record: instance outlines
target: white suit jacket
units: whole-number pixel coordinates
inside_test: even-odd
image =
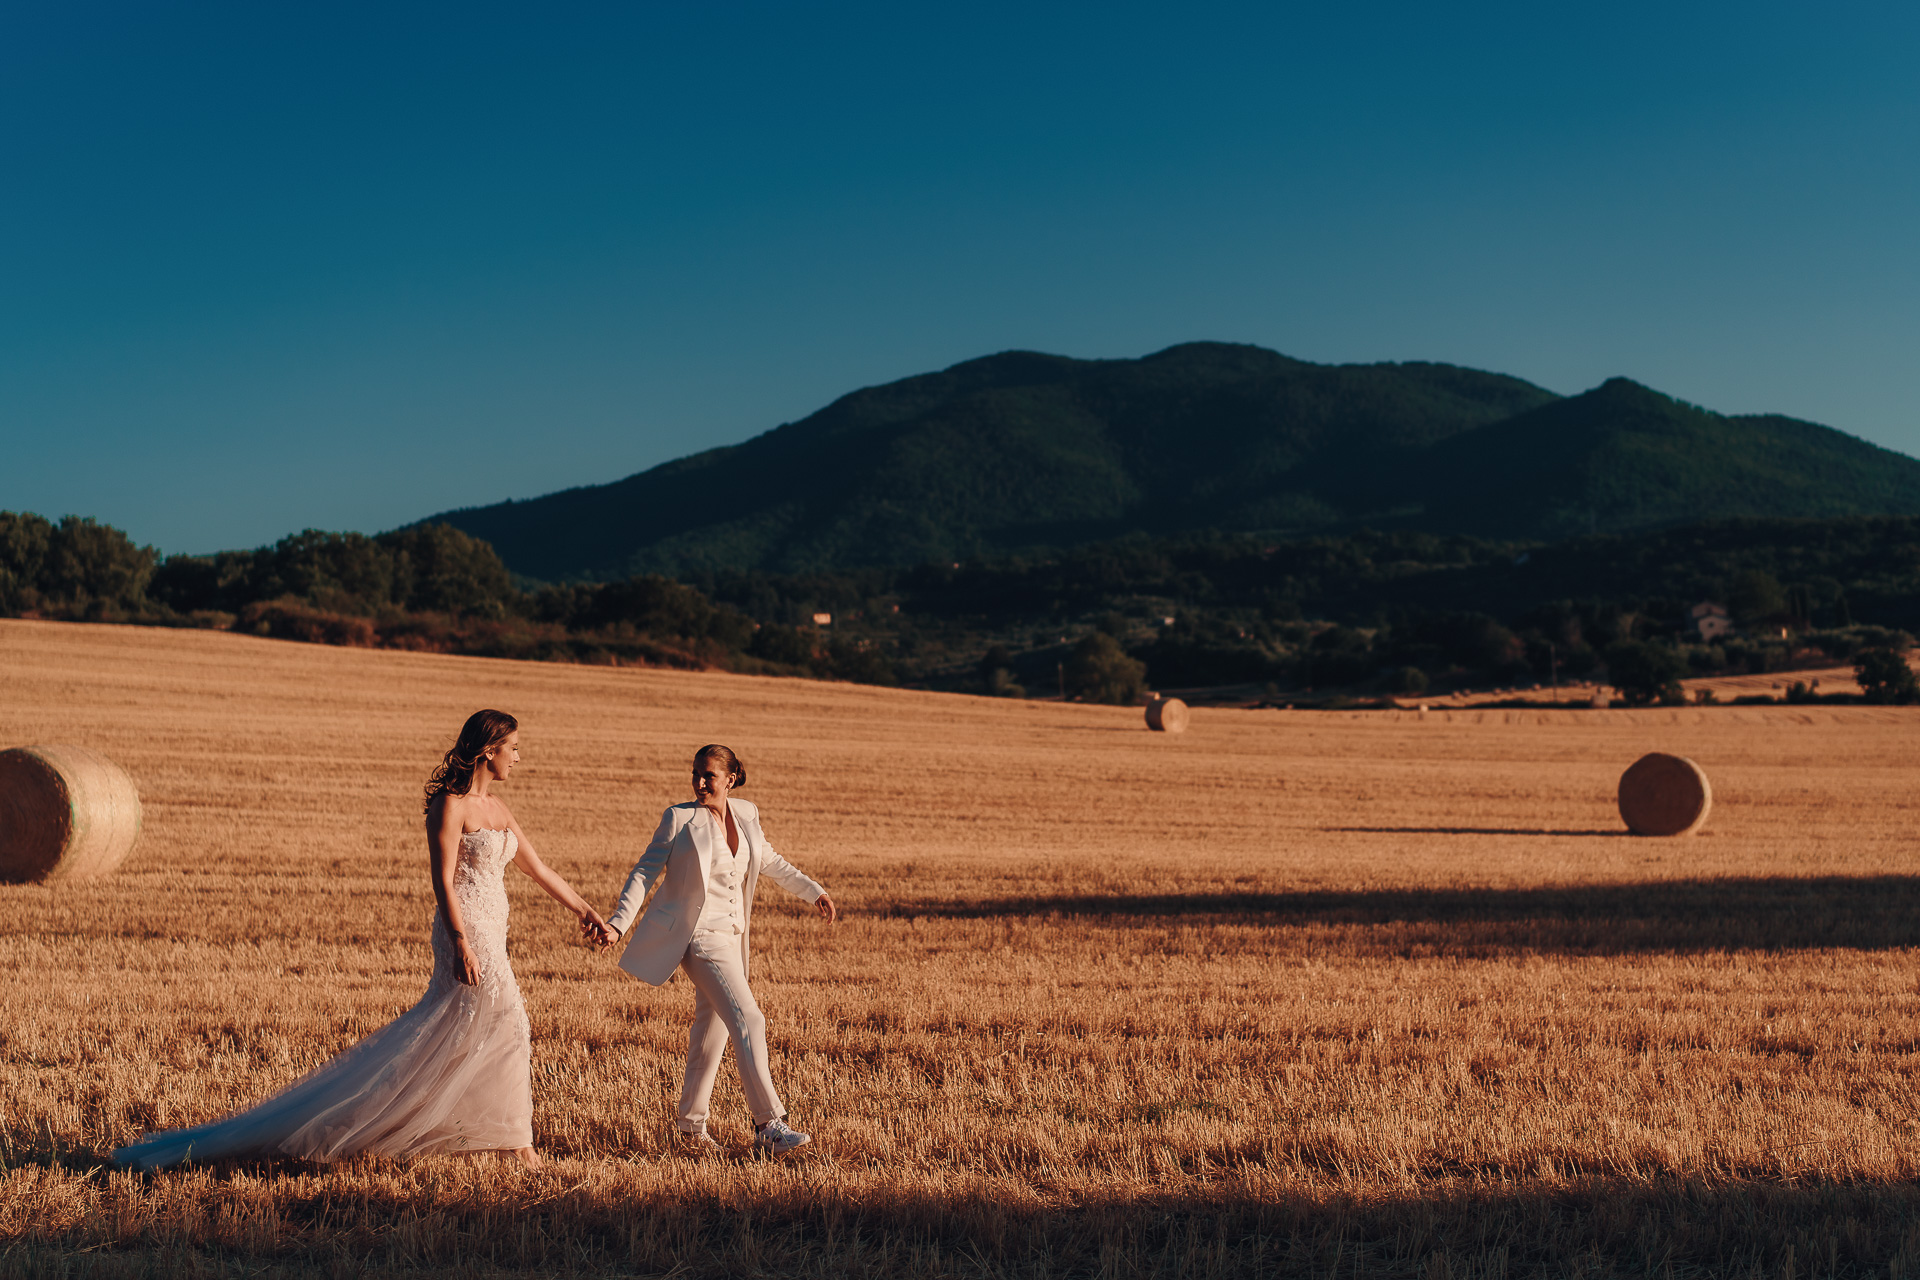
[[[696,820],[703,807],[692,801],[666,808],[649,845],[629,875],[608,922],[628,940],[619,967],[654,986],[665,983],[679,965],[703,911],[714,851],[724,845],[724,833],[717,822]],[[747,964],[752,911],[759,876],[764,873],[782,888],[812,903],[826,890],[792,866],[769,845],[761,828],[755,804],[730,797],[728,802],[747,859],[742,880],[742,967]],[[660,888],[641,915],[641,904],[657,881]]]

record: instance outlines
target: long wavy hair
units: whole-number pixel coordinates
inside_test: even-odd
[[[484,708],[472,714],[463,725],[457,740],[428,780],[425,790],[425,808],[429,810],[439,797],[465,795],[471,790],[474,772],[487,751],[501,743],[517,729],[517,720],[505,712]]]

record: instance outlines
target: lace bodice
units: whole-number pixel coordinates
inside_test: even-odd
[[[484,829],[462,834],[453,880],[453,893],[464,928],[466,940],[480,966],[480,987],[491,990],[510,986],[517,999],[518,989],[508,959],[506,944],[509,906],[504,884],[504,870],[517,851],[517,838],[508,830]],[[458,953],[446,929],[446,923],[436,907],[433,934],[434,964],[433,985],[459,982]]]

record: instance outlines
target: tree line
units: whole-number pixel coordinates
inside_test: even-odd
[[[516,579],[489,544],[446,525],[425,524],[374,536],[309,530],[253,550],[164,557],[94,520],[0,512],[0,611],[11,615],[212,627],[290,639],[535,659],[729,669],[1022,696],[1052,694],[1125,703],[1147,688],[1247,685],[1306,698],[1331,691],[1409,695],[1432,688],[1606,676],[1637,697],[1671,698],[1684,675],[1778,671],[1904,649],[1920,619],[1920,519],[1725,521],[1631,537],[1602,537],[1542,545],[1396,531],[1280,541],[1245,535],[1135,536],[1040,556],[797,575],[731,572],[547,585]],[[1725,606],[1737,630],[1727,637],[1700,638],[1689,609],[1707,599]]]
[[[797,628],[762,628],[732,607],[716,605],[697,589],[654,575],[605,584],[520,584],[486,543],[449,526],[430,523],[375,536],[309,530],[253,550],[162,557],[110,526],[72,516],[55,523],[36,515],[0,512],[0,613],[15,616],[216,628],[291,640],[531,659],[728,669],[849,678],[887,678],[865,655],[830,641],[814,642]]]
[[[1077,669],[1083,695],[1120,697],[1136,686],[1187,688],[1240,685],[1305,702],[1328,693],[1398,695],[1459,686],[1511,686],[1652,670],[1689,676],[1776,672],[1851,660],[1864,649],[1900,651],[1920,622],[1920,519],[1850,518],[1827,520],[1727,520],[1630,536],[1596,536],[1547,545],[1399,531],[1287,540],[1240,534],[1124,538],[1046,555],[829,574],[710,573],[692,579],[709,595],[759,617],[798,618],[826,610],[868,633],[914,683],[1004,695],[1074,689]],[[1709,640],[1699,635],[1691,608],[1706,601],[1725,606],[1735,631]],[[1671,696],[1675,678],[1656,680],[1648,697]]]

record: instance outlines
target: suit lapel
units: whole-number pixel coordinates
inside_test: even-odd
[[[757,838],[757,824],[750,824],[736,812],[735,821],[740,833],[742,852],[745,856],[746,862],[742,870],[743,881],[750,885],[756,880],[760,862],[761,851]]]
[[[704,889],[710,880],[715,852],[712,824],[706,821],[704,809],[697,805],[688,825],[688,831],[699,859],[700,873],[700,886]]]

